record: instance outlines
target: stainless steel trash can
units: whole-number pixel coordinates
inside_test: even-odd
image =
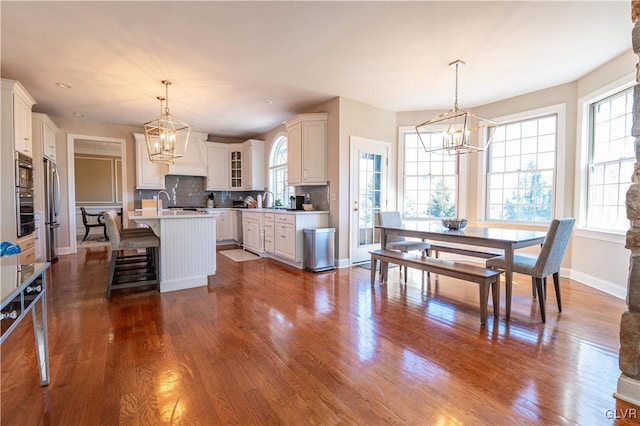
[[[305,247],[305,269],[316,272],[335,269],[335,260],[334,256],[335,248],[335,228],[317,228],[313,229],[304,229]]]

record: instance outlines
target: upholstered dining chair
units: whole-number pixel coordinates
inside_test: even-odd
[[[109,239],[105,226],[104,219],[102,213],[93,214],[86,211],[85,207],[80,207],[82,218],[83,224],[85,228],[85,234],[82,240],[83,243],[88,237],[91,228],[96,227],[102,227],[105,239],[107,242]]]
[[[561,265],[575,221],[574,217],[573,218],[554,219],[551,223],[540,252],[538,255],[522,254],[514,254],[513,265],[513,272],[532,276],[532,284],[537,292],[542,322],[545,322],[546,279],[549,275],[553,276],[556,298],[559,312],[562,311],[559,277]],[[503,255],[486,260],[486,267],[494,269],[505,269],[505,259]],[[506,302],[508,312],[510,312],[511,302],[510,291],[507,291],[508,296]]]
[[[407,253],[411,251],[423,251],[425,256],[430,256],[430,243],[423,241],[409,240],[401,236],[393,236],[389,235],[387,239],[386,249],[395,250]],[[402,226],[402,219],[399,211],[385,211],[383,212],[378,212],[375,217],[375,224],[383,226]],[[404,270],[404,281],[407,282],[407,268],[405,265]]]

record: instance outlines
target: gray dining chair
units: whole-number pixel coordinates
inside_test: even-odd
[[[575,221],[573,218],[554,219],[551,223],[540,252],[538,255],[522,254],[514,254],[512,271],[531,276],[533,285],[535,289],[539,303],[542,322],[545,322],[546,277],[553,275],[556,296],[559,313],[562,311],[559,277],[561,265]],[[505,269],[505,259],[503,255],[486,260],[486,267],[494,269]],[[510,312],[511,304],[510,290],[506,302],[508,312]]]
[[[395,250],[407,253],[411,251],[422,251],[426,257],[430,255],[430,243],[423,241],[409,240],[404,237],[391,235],[387,237],[386,249]],[[402,226],[402,219],[399,211],[386,211],[384,212],[378,212],[375,217],[375,224],[383,226]],[[404,281],[407,282],[407,268],[405,265],[404,270]]]

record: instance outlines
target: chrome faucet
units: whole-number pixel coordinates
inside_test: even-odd
[[[163,190],[160,190],[157,194],[156,199],[157,203],[156,204],[156,209],[159,214],[160,210],[160,196],[161,194],[165,194],[167,198],[168,201],[171,201],[170,196],[167,191]]]
[[[263,200],[263,204],[266,203],[267,197],[266,199],[267,194],[271,194],[272,198],[271,203],[272,201],[271,208],[275,208],[275,196],[273,192],[269,191],[265,191],[264,193]],[[260,207],[262,207],[261,205]]]

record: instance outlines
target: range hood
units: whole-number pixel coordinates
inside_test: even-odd
[[[200,135],[192,131],[191,134],[184,157],[181,157],[176,160],[174,164],[169,165],[168,174],[172,175],[193,176],[207,176],[207,155],[206,144],[207,134]]]

